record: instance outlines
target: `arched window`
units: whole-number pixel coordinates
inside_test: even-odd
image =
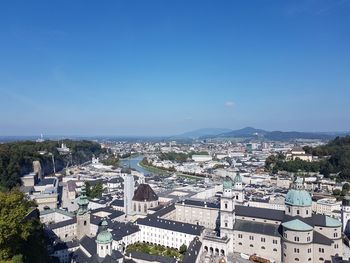
[[[263,247],[262,245],[261,249],[265,249],[264,245]]]
[[[295,258],[295,261],[299,261],[299,258]]]
[[[308,257],[308,261],[311,261],[313,259],[309,258]]]
[[[272,250],[276,252],[278,250],[275,248]]]
[[[87,225],[87,221],[85,219],[84,224],[85,227]]]
[[[254,247],[253,244],[250,244],[250,247]]]
[[[324,261],[324,260],[321,256],[319,259],[320,261]]]
[[[241,241],[240,243],[239,241],[238,245],[242,245]]]

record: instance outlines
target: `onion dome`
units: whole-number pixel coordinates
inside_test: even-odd
[[[237,173],[233,180],[233,184],[240,183],[242,183],[242,178],[239,173]]]
[[[101,232],[97,235],[96,242],[99,244],[107,244],[112,242],[113,241],[113,237],[112,235],[107,229],[108,224],[106,220],[103,220],[101,224]]]
[[[223,188],[226,189],[232,189],[232,187],[233,183],[231,178],[227,176],[226,176],[223,183]]]

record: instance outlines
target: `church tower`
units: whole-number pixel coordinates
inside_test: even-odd
[[[235,203],[242,204],[243,204],[244,200],[244,196],[243,185],[242,178],[238,172],[234,178],[233,183],[233,193],[235,201]]]
[[[80,239],[86,235],[90,235],[90,213],[88,210],[88,206],[89,202],[86,195],[86,188],[84,184],[81,189],[81,193],[80,197],[78,201],[79,208],[77,214],[77,238]]]
[[[233,227],[235,220],[235,212],[234,195],[232,187],[233,185],[232,179],[230,177],[226,177],[224,180],[223,185],[223,194],[220,201],[221,202],[220,211],[220,232],[221,230],[220,236],[230,236],[230,235],[233,231]]]
[[[104,258],[108,255],[111,255],[112,253],[112,243],[113,239],[112,235],[108,230],[108,224],[106,220],[103,220],[101,224],[101,230],[96,239],[97,247],[97,254],[99,258]]]
[[[341,219],[343,228],[343,232],[347,234],[350,232],[350,221],[349,223],[350,217],[350,196],[345,196],[342,202],[341,215]]]

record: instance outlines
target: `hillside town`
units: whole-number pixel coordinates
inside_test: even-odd
[[[49,254],[59,262],[160,262],[207,263],[240,262],[345,262],[350,255],[347,236],[349,229],[348,220],[350,216],[350,198],[335,196],[335,192],[349,189],[347,183],[337,181],[334,177],[315,172],[285,172],[271,173],[266,168],[266,158],[283,154],[288,160],[318,161],[318,157],[305,152],[304,148],[324,145],[324,141],[314,140],[294,143],[272,142],[217,142],[197,141],[189,144],[174,141],[164,142],[138,142],[102,141],[100,145],[119,161],[117,166],[104,164],[104,156],[94,156],[87,164],[68,167],[52,175],[44,175],[38,162],[33,163],[33,172],[23,176],[21,189],[30,199],[35,200],[40,211],[40,220],[45,226],[45,231],[50,241],[48,248]],[[69,148],[61,146],[60,150],[67,154]],[[92,195],[95,189],[100,189],[97,195]]]

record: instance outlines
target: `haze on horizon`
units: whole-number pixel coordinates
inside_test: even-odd
[[[184,0],[176,1],[106,1],[102,3],[93,1],[13,1],[0,2],[0,135],[31,135],[48,134],[71,135],[145,135],[159,136],[174,135],[200,128],[225,128],[238,129],[248,126],[267,130],[300,131],[350,131],[350,0],[260,1],[205,1]]]

